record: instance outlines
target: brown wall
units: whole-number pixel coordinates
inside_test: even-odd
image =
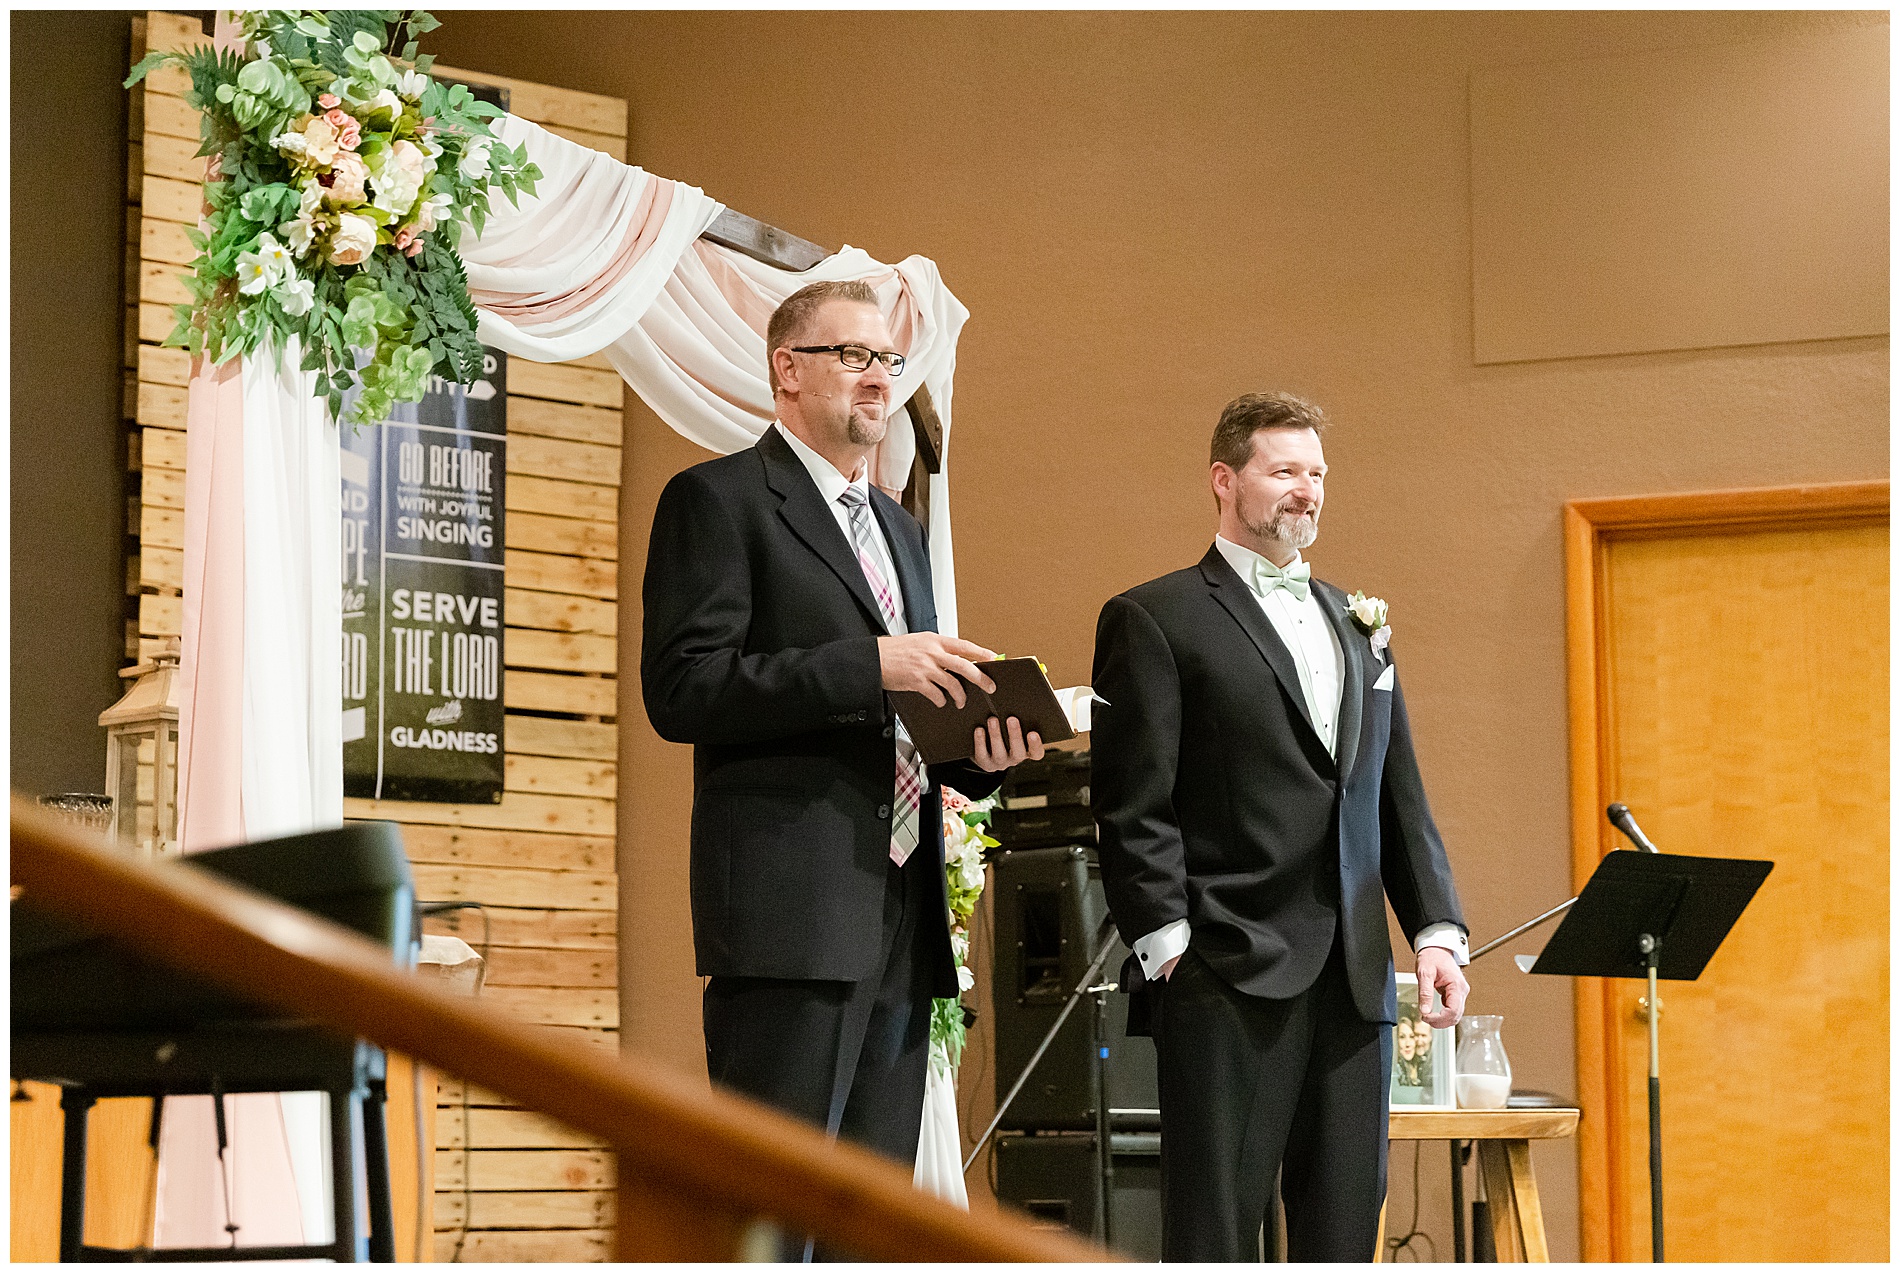
[[[1518,14],[458,13],[431,39],[446,62],[630,99],[630,159],[829,247],[850,242],[883,259],[925,253],[974,314],[961,345],[951,463],[964,633],[1000,649],[1041,654],[1060,684],[1087,679],[1096,611],[1112,593],[1198,558],[1215,526],[1205,483],[1205,442],[1220,406],[1238,391],[1277,385],[1310,395],[1333,413],[1331,499],[1313,561],[1324,578],[1388,598],[1424,768],[1476,937],[1492,935],[1569,895],[1560,504],[1570,497],[1885,477],[1888,465],[1888,340],[1873,338],[1481,367],[1472,360],[1466,85],[1472,68],[1714,44],[1886,19],[1880,14],[1522,13]],[[685,905],[689,754],[657,741],[638,714],[636,639],[623,642],[623,1029],[630,1048],[703,1074]],[[1520,1086],[1575,1092],[1570,986],[1522,976],[1500,959],[1473,969],[1474,1010],[1502,1012]],[[635,407],[625,450],[623,622],[636,631],[644,529],[663,481],[703,455]],[[1537,1151],[1556,1257],[1578,1253],[1575,1155],[1553,1144]],[[1423,1226],[1449,1255],[1442,1148],[1426,1146]],[[1393,1224],[1410,1215],[1410,1150],[1394,1156]]]
[[[11,15],[10,466],[10,782],[25,792],[99,791],[104,781],[105,736],[95,720],[123,691],[117,675],[124,654],[126,431],[121,416],[126,95],[117,87],[129,68],[130,19],[127,13],[32,12]]]

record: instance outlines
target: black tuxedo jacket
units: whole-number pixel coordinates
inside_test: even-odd
[[[1300,993],[1316,981],[1339,931],[1355,1005],[1366,1020],[1395,1022],[1395,980],[1383,899],[1388,898],[1408,938],[1433,922],[1463,923],[1445,853],[1427,805],[1395,673],[1386,688],[1375,687],[1392,665],[1375,655],[1337,587],[1312,582],[1345,656],[1335,761],[1311,724],[1292,654],[1216,547],[1198,565],[1149,582],[1108,601],[1099,620],[1093,677],[1095,692],[1092,786],[1108,905],[1126,942],[1134,941],[1178,919],[1189,921],[1192,947],[1231,985],[1248,994],[1281,1000]],[[1130,958],[1123,984],[1140,986],[1139,963]]]
[[[857,981],[879,970],[895,776],[894,716],[882,687],[876,640],[886,628],[854,552],[803,463],[774,428],[753,448],[690,467],[668,482],[656,509],[645,574],[642,679],[646,710],[662,738],[694,745],[694,802],[691,826],[691,895],[697,970],[700,975]],[[964,765],[931,766],[922,808],[917,866],[931,871],[943,921],[927,927],[935,995],[956,997],[957,984],[950,950],[938,786],[944,781],[976,799],[993,792],[1001,777]],[[870,504],[891,547],[910,631],[935,630],[936,616],[923,528],[873,486]]]

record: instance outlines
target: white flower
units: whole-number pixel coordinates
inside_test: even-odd
[[[377,194],[373,201],[373,206],[388,212],[396,221],[405,218],[415,203],[420,192],[420,182],[397,166],[392,163],[385,165],[383,173],[372,180]]]
[[[286,314],[295,317],[301,316],[309,311],[314,305],[314,281],[306,278],[295,278],[280,287],[277,292],[279,303]]]
[[[1383,652],[1391,638],[1391,630],[1388,619],[1388,605],[1383,599],[1367,596],[1362,592],[1356,591],[1348,601],[1348,611],[1357,624],[1368,634],[1371,647],[1376,656],[1383,662]]]
[[[969,889],[980,889],[984,882],[984,864],[981,852],[967,853],[958,864],[958,881],[962,888]]]
[[[330,261],[339,265],[356,265],[366,259],[376,246],[376,225],[366,218],[347,212],[339,216],[337,229],[331,241]]]
[[[451,220],[454,207],[453,198],[445,192],[431,196],[418,207],[416,215],[418,229],[426,233],[434,230],[440,224]]]
[[[251,47],[252,56],[260,60],[269,60],[272,56],[272,50],[268,39],[260,38],[252,42]]]
[[[959,966],[957,970],[960,993],[973,989],[975,985],[974,973],[968,967]]]
[[[258,295],[288,276],[292,269],[290,256],[272,235],[266,233],[260,236],[257,251],[244,253],[238,258],[237,271],[240,293],[250,295]]]
[[[1369,597],[1361,592],[1355,592],[1349,602],[1348,608],[1353,617],[1368,630],[1386,626],[1388,607],[1384,600],[1374,597]]]
[[[952,932],[953,953],[957,962],[962,963],[968,960],[969,949],[969,939],[966,934],[959,932]]]
[[[421,72],[412,69],[403,73],[397,80],[396,91],[402,97],[412,101],[418,101],[426,90],[430,82],[429,78]]]
[[[259,295],[273,283],[269,269],[255,254],[246,253],[240,255],[237,265],[237,275],[240,293],[248,295]]]
[[[402,104],[396,93],[389,89],[381,89],[363,107],[365,111],[387,109],[393,113],[401,114]]]
[[[282,244],[270,233],[266,232],[259,237],[258,255],[266,264],[278,279],[287,278],[294,272],[294,267],[290,256]]]
[[[424,133],[418,135],[415,140],[432,163],[440,158],[444,152],[444,148],[435,139],[432,133]]]
[[[313,179],[308,179],[303,186],[300,199],[299,216],[308,219],[321,207],[326,191],[319,182]]]
[[[290,250],[295,257],[303,257],[309,252],[315,237],[316,225],[309,215],[301,215],[296,219],[282,223],[278,228],[279,232],[285,236]]]
[[[490,165],[489,150],[493,142],[490,138],[482,136],[473,136],[469,140],[459,164],[462,175],[471,180],[480,180],[488,175]]]
[[[307,153],[307,141],[301,133],[287,132],[271,139],[270,144],[281,152],[294,158],[300,158]]]

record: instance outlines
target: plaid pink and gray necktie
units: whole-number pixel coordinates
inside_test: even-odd
[[[924,774],[921,759],[900,718],[895,720],[896,766],[890,859],[901,867],[919,843]],[[867,493],[853,484],[838,497],[846,507],[855,554],[890,632],[903,630],[894,592],[878,566],[873,546],[873,534]]]

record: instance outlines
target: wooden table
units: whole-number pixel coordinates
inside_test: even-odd
[[[1549,1262],[1548,1244],[1529,1149],[1529,1140],[1573,1136],[1579,1119],[1578,1108],[1392,1111],[1389,1120],[1390,1140],[1470,1140],[1476,1142],[1479,1169],[1485,1188],[1499,1262]],[[1378,1252],[1384,1254],[1384,1227],[1382,1215]]]

